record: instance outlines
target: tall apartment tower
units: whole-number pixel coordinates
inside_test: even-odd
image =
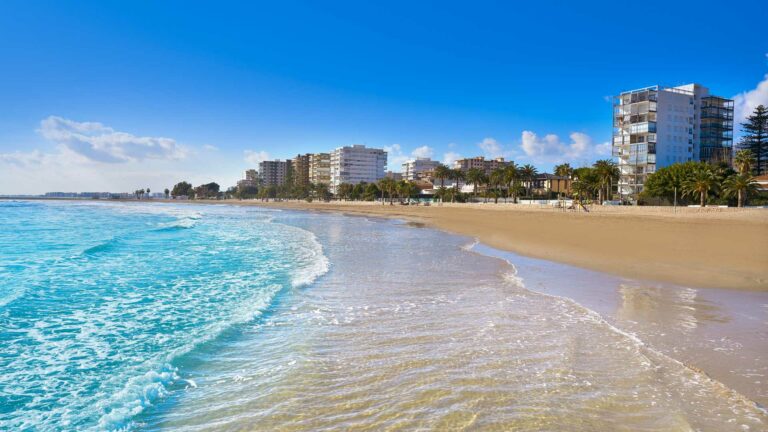
[[[331,192],[336,193],[338,186],[345,183],[352,184],[357,184],[362,182],[373,183],[385,177],[385,168],[387,164],[387,153],[381,149],[367,148],[363,145],[348,146],[340,147],[332,151],[330,155],[330,186]]]
[[[617,158],[620,172],[619,193],[624,197],[636,198],[642,190],[647,176],[658,169],[678,162],[701,161],[716,163],[723,161],[730,163],[733,143],[733,100],[711,95],[708,89],[698,84],[690,84],[676,87],[655,86],[624,92],[613,98],[613,130],[612,155]]]
[[[290,175],[291,167],[291,161],[285,161],[275,160],[273,161],[263,161],[259,163],[259,180],[263,186],[280,186],[285,184]]]
[[[293,185],[304,187],[308,186],[310,182],[310,154],[305,154],[303,155],[299,154],[291,160],[292,176]]]
[[[330,153],[316,153],[309,155],[309,182],[314,185],[322,184],[329,185],[330,183]]]
[[[420,174],[425,172],[434,170],[440,163],[429,158],[415,158],[417,159],[410,160],[402,164],[402,175],[403,179],[411,181],[417,180]]]

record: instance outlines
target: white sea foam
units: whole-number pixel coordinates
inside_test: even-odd
[[[650,346],[634,333],[626,331],[612,324],[597,312],[584,306],[570,298],[531,290],[525,284],[523,278],[519,277],[517,267],[508,259],[491,254],[485,254],[476,250],[480,240],[476,239],[474,243],[467,245],[462,249],[475,253],[503,260],[510,268],[503,275],[503,279],[512,286],[523,289],[532,294],[550,298],[577,309],[581,313],[583,318],[603,327],[631,342],[634,348],[652,358],[657,362],[670,362],[690,374],[688,379],[701,383],[706,382],[720,394],[725,395],[731,402],[745,405],[760,412],[764,415],[768,415],[768,410],[723,383],[712,378],[701,370],[678,360]],[[741,411],[734,406],[733,411]],[[749,415],[743,412],[738,412],[740,414]],[[759,422],[761,419],[753,419]]]

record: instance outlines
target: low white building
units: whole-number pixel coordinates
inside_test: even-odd
[[[402,173],[403,179],[410,181],[414,181],[418,179],[419,174],[429,171],[433,171],[436,167],[440,165],[440,162],[432,160],[429,158],[415,158],[417,159],[410,160],[402,164]]]
[[[363,145],[348,146],[340,147],[332,151],[330,155],[330,186],[331,192],[336,193],[338,186],[345,183],[350,184],[358,184],[364,182],[369,183],[373,183],[385,177],[385,170],[387,163],[387,154],[383,149],[367,148]]]

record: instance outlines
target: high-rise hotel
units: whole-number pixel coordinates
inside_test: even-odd
[[[655,86],[624,92],[614,98],[613,107],[613,134],[612,155],[617,158],[620,172],[619,192],[623,197],[634,198],[641,192],[648,174],[654,173],[658,169],[678,162],[703,161],[714,163],[724,161],[730,163],[733,143],[733,100],[708,94],[709,90],[697,83],[674,87]]]
[[[345,183],[356,184],[363,182],[369,183],[373,183],[385,177],[385,168],[387,164],[387,152],[381,149],[367,148],[363,145],[351,145],[337,148],[330,153],[330,186],[331,192],[336,193],[338,186]]]

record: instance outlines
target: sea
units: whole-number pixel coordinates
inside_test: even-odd
[[[493,250],[471,239],[401,221],[325,213],[274,210],[250,206],[72,201],[0,201],[0,431],[248,431],[412,430],[759,431],[768,428],[762,397],[766,396],[768,301],[764,295],[736,304],[715,300],[726,294],[682,287],[669,290]],[[734,359],[715,374],[702,369],[695,360],[712,352]],[[715,338],[737,319],[738,328],[725,341]],[[679,293],[678,304],[663,299],[666,292]],[[644,316],[655,298],[657,315]]]

